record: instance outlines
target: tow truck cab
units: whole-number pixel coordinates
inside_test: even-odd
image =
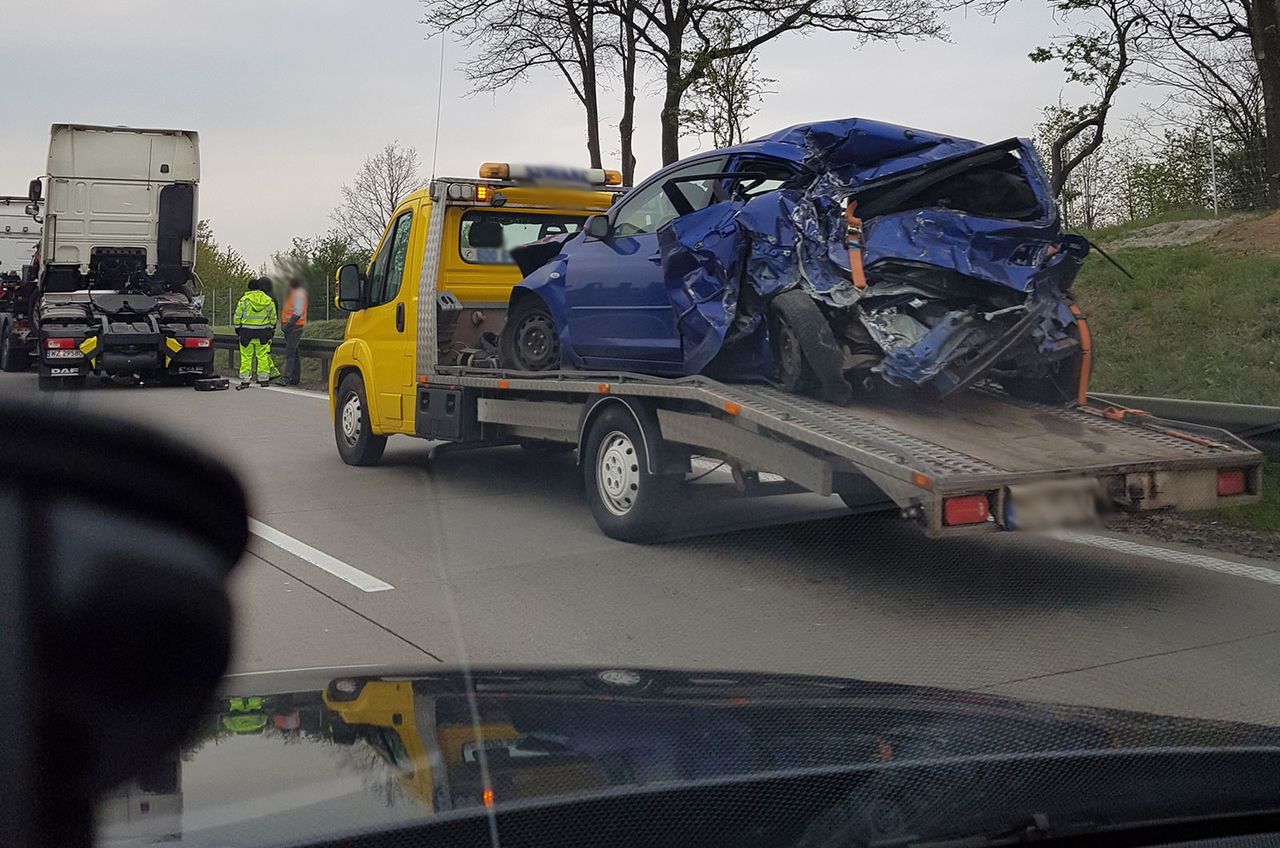
[[[331,411],[336,411],[337,387],[348,374],[359,374],[365,387],[371,428],[377,435],[414,434],[415,361],[420,302],[419,283],[428,264],[437,263],[436,291],[425,296],[440,309],[436,340],[442,363],[468,364],[468,357],[489,350],[504,324],[510,291],[523,277],[509,253],[511,248],[547,237],[577,232],[588,217],[609,208],[622,178],[618,171],[535,168],[488,162],[481,166],[478,179],[440,178],[449,184],[443,203],[433,203],[434,185],[411,194],[399,204],[367,269],[360,274],[358,295],[346,298],[338,291],[337,307],[350,312],[343,343],[335,353],[330,374]],[[427,255],[428,230],[435,225],[444,228],[437,255]]]

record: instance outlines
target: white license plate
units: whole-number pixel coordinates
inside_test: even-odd
[[[1101,490],[1099,480],[1085,479],[1042,480],[1008,487],[1005,500],[1004,524],[1007,529],[1028,530],[1041,530],[1067,526],[1076,526],[1095,523],[1098,518],[1098,502]]]
[[[53,359],[63,359],[78,358],[82,356],[81,350],[66,350],[58,349],[56,350],[46,350],[46,357]]]
[[[179,374],[200,374],[204,372],[204,368],[201,366],[179,366],[177,370]]]
[[[50,376],[58,377],[59,376],[78,376],[81,371],[77,368],[50,368],[49,370]]]

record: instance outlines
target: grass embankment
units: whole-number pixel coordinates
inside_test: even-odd
[[[303,339],[319,339],[342,340],[345,330],[346,318],[309,321],[304,328]],[[316,359],[303,357],[300,388],[322,391],[327,390],[327,374],[321,372],[320,361]],[[278,332],[272,344],[272,355],[278,366],[283,369],[284,338]],[[220,373],[229,376],[237,376],[238,366],[228,367],[225,353],[219,352],[214,361]],[[230,326],[214,327],[215,334],[230,334],[234,332]],[[237,354],[233,354],[233,361],[238,363]]]
[[[1135,277],[1131,280],[1096,253],[1089,258],[1074,288],[1088,319],[1094,342],[1094,370],[1091,385],[1095,390],[1127,394],[1176,397],[1280,406],[1280,255],[1226,248],[1221,237],[1193,244],[1107,251]],[[1208,517],[1257,530],[1280,531],[1280,463],[1270,462],[1264,472],[1264,500],[1256,505],[1215,512]],[[1091,233],[1090,238],[1103,244],[1158,222],[1148,221]],[[1191,219],[1193,213],[1175,213],[1161,221]]]

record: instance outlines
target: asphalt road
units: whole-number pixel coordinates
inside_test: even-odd
[[[256,534],[235,578],[239,640],[233,673],[345,665],[363,673],[420,664],[575,664],[765,670],[845,676],[988,691],[1026,697],[1185,715],[1280,723],[1280,565],[1101,533],[1058,538],[1010,534],[954,541],[930,541],[897,520],[852,517],[833,499],[804,496],[685,504],[668,543],[633,547],[601,536],[580,497],[580,475],[572,456],[539,457],[513,447],[447,452],[429,458],[429,443],[393,438],[381,467],[355,469],[338,460],[324,397],[275,389],[203,394],[186,389],[90,387],[81,392],[38,393],[34,376],[2,374],[0,392],[76,411],[108,413],[176,432],[238,468],[250,491]]]

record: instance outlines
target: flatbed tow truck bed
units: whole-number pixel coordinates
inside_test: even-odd
[[[1022,401],[977,388],[941,401],[921,395],[891,394],[839,406],[769,386],[727,384],[700,377],[673,380],[639,375],[572,372],[497,375],[487,371],[441,368],[428,385],[475,394],[478,422],[507,436],[583,443],[592,411],[606,399],[622,402],[632,398],[654,408],[661,439],[713,457],[724,458],[748,471],[775,474],[818,494],[844,493],[849,503],[860,498],[868,508],[895,504],[933,535],[982,527],[948,527],[942,507],[952,497],[987,493],[992,503],[992,519],[981,526],[992,530],[1008,525],[1005,504],[1012,495],[1046,481],[1087,481],[1112,504],[1131,509],[1204,509],[1258,500],[1262,454],[1228,432],[1103,407],[1051,406]]]

